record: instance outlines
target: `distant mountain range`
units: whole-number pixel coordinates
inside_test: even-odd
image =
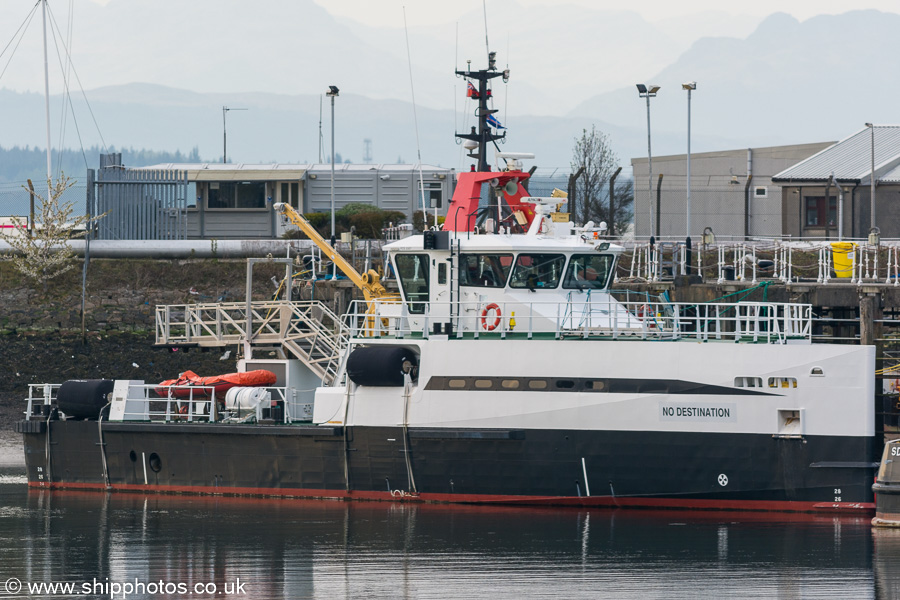
[[[679,84],[692,79],[699,83],[692,102],[692,147],[695,152],[844,138],[867,122],[895,123],[899,83],[891,66],[900,50],[900,15],[867,10],[800,21],[779,13],[759,22],[711,13],[690,22],[648,23],[633,13],[564,8],[524,8],[509,0],[489,3],[492,44],[498,51],[500,69],[509,62],[513,74],[508,89],[497,84],[496,105],[510,134],[506,150],[535,152],[540,167],[568,167],[574,138],[593,124],[608,134],[623,164],[646,155],[646,107],[631,82],[643,81],[663,86],[651,103],[653,153],[659,155],[685,152],[686,96]],[[270,0],[249,12],[247,3],[231,0],[176,3],[172,0],[113,0],[105,7],[86,2],[75,26],[74,56],[81,81],[133,81],[87,91],[102,140],[79,93],[71,96],[79,130],[69,118],[61,136],[61,95],[53,97],[54,144],[75,147],[97,144],[187,152],[197,146],[200,156],[222,158],[222,105],[250,109],[227,114],[228,153],[233,162],[317,162],[319,151],[320,95],[329,83],[342,87],[336,102],[336,150],[345,158],[362,163],[364,139],[371,139],[374,163],[418,161],[403,28],[372,28],[334,18],[310,0]],[[484,67],[483,21],[480,13],[460,21],[458,61],[453,25],[410,30],[422,161],[463,169],[471,162],[453,142],[453,133],[472,126],[474,103],[464,97],[463,82],[451,72],[472,56],[474,69]],[[43,145],[43,100],[38,94],[1,89],[0,96],[0,146]],[[35,86],[40,79],[32,42],[22,44],[29,61],[14,61],[3,83],[22,80],[33,67]],[[330,114],[327,99],[322,114],[326,154],[330,152]],[[11,3],[2,3],[0,17],[13,24]],[[188,89],[220,89],[221,93],[197,93]]]

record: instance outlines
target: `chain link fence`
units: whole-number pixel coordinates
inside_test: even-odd
[[[31,212],[31,200],[28,188],[21,185],[9,183],[0,183],[0,219],[7,219],[12,216],[27,220]],[[77,184],[66,189],[60,199],[60,203],[72,203],[72,216],[79,216],[85,214],[87,193],[87,184]],[[39,211],[40,200],[36,195],[47,196],[47,190],[35,187],[35,211]]]

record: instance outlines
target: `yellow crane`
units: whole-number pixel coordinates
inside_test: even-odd
[[[312,240],[333,262],[362,292],[367,304],[368,314],[374,315],[374,300],[400,300],[399,295],[388,291],[381,283],[379,274],[372,269],[361,275],[348,260],[344,259],[318,231],[299,213],[291,205],[284,203],[275,203],[273,206],[274,210],[282,214]]]

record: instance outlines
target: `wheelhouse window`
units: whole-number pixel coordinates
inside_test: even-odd
[[[545,289],[555,289],[559,283],[565,262],[565,255],[555,254],[521,254],[517,257],[510,282],[510,288],[525,288],[530,290]]]
[[[459,260],[460,284],[466,286],[504,288],[513,263],[513,254],[460,254]]]
[[[400,254],[395,256],[398,277],[410,313],[417,314],[423,314],[429,298],[429,256],[425,254]]]
[[[210,182],[208,190],[207,203],[208,209],[266,209],[266,182]]]
[[[564,280],[563,287],[567,289],[604,289],[608,280],[613,260],[613,256],[606,254],[575,254],[570,260]]]
[[[806,227],[835,227],[837,219],[837,201],[835,197],[829,196],[826,203],[826,199],[823,195],[822,197],[806,197]]]

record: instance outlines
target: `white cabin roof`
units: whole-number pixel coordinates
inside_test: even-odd
[[[451,238],[459,240],[459,248],[461,252],[559,252],[568,253],[593,250],[602,243],[607,241],[599,238],[586,240],[577,235],[571,235],[563,238],[547,236],[536,236],[524,234],[460,234],[454,238],[454,234],[450,232]],[[415,235],[385,245],[384,249],[392,252],[415,251],[423,251],[423,235]],[[625,250],[622,246],[610,243],[609,248],[603,251],[618,254]]]

